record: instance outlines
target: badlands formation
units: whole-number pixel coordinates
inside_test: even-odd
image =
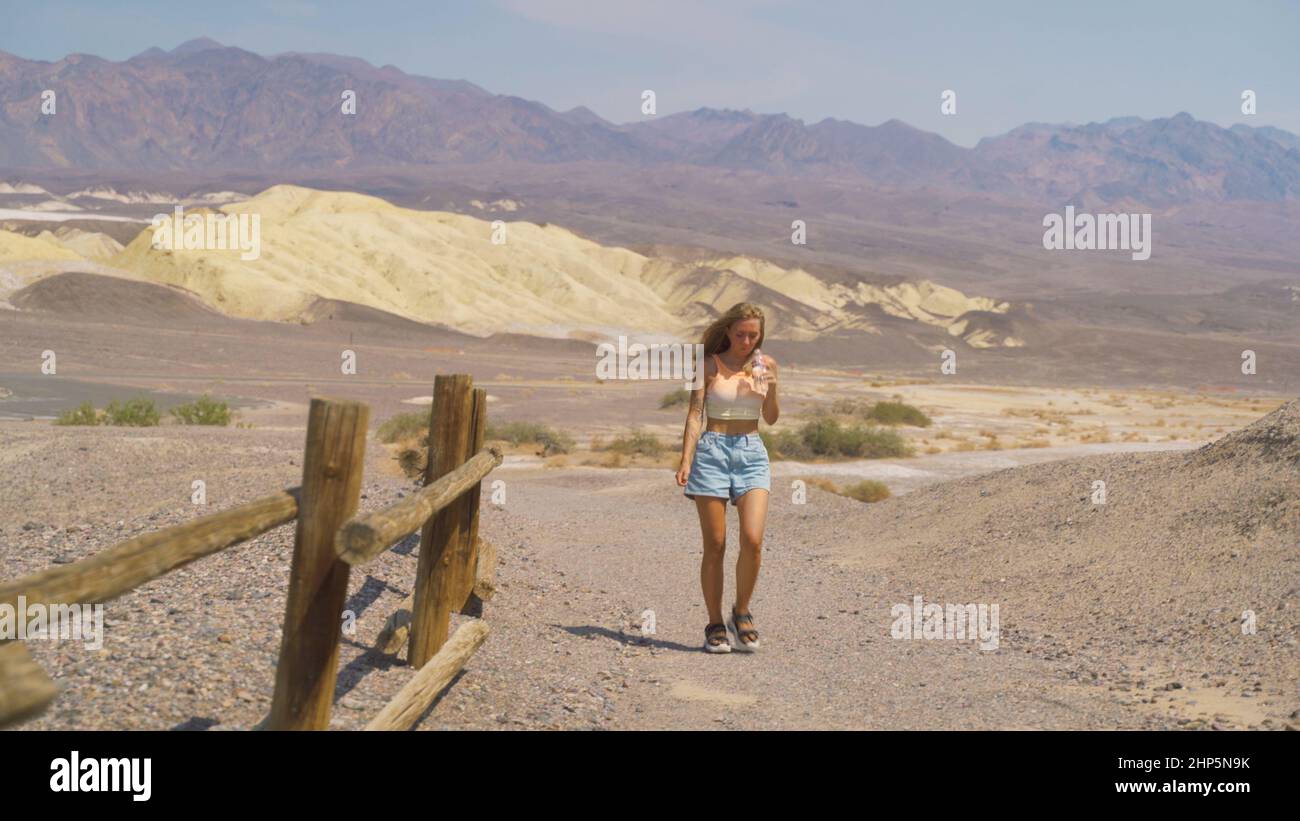
[[[243,259],[237,249],[155,249],[150,225],[119,252],[113,239],[82,232],[30,237],[0,231],[0,266],[37,261],[59,262],[49,272],[68,270],[67,263],[79,259],[102,264],[95,271],[185,288],[217,310],[231,317],[296,322],[318,298],[357,303],[408,318],[482,336],[501,331],[595,340],[616,331],[666,337],[693,335],[719,308],[747,299],[767,306],[784,339],[808,341],[828,332],[853,331],[880,334],[879,320],[893,317],[943,329],[977,347],[1018,347],[1022,340],[990,331],[987,323],[971,323],[972,317],[1007,313],[1010,303],[965,294],[925,280],[892,283],[830,282],[810,272],[743,255],[690,261],[644,255],[626,248],[600,245],[558,225],[488,220],[453,213],[405,209],[372,196],[277,185],[250,199],[211,210],[189,208],[184,214],[250,215],[259,221],[257,259]],[[40,277],[32,273],[19,284],[28,285]]]

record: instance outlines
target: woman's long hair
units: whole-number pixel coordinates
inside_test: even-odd
[[[730,347],[729,331],[735,322],[748,319],[758,319],[760,323],[760,333],[754,349],[761,348],[765,337],[765,318],[762,310],[754,303],[742,302],[734,305],[706,328],[701,339],[705,356],[727,351]],[[752,353],[742,367],[747,376],[752,376],[752,365],[753,357]]]

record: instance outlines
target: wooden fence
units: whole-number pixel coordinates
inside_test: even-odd
[[[436,376],[431,410],[430,451],[423,489],[382,510],[357,517],[370,408],[361,402],[315,398],[309,408],[302,485],[187,523],[126,540],[85,560],[0,583],[0,603],[16,607],[20,595],[29,603],[90,605],[113,599],[188,563],[296,521],[296,535],[272,707],[257,729],[326,729],[329,723],[336,684],[341,627],[350,571],[373,560],[416,530],[422,532],[414,592],[388,620],[374,649],[395,656],[409,640],[407,659],[417,672],[365,729],[410,729],[483,642],[489,630],[480,617],[466,622],[448,639],[451,611],[479,617],[492,592],[496,550],[477,537],[481,480],[503,460],[499,449],[485,448],[486,390],[473,388],[470,375]],[[0,642],[0,728],[37,717],[57,697],[58,687],[30,656],[21,640]]]

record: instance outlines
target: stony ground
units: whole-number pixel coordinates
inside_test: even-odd
[[[764,645],[756,654],[711,655],[700,651],[706,617],[699,589],[700,536],[694,511],[666,470],[503,467],[504,505],[483,496],[481,534],[499,548],[498,593],[484,611],[492,633],[462,674],[421,722],[420,729],[939,728],[1280,728],[1299,724],[1300,457],[1293,453],[1300,415],[1295,403],[1270,417],[1273,433],[1238,434],[1211,449],[1110,455],[1043,463],[934,484],[871,506],[810,488],[802,505],[780,481],[773,496],[753,614]],[[104,647],[94,651],[77,642],[29,641],[34,656],[64,689],[49,711],[25,728],[249,728],[266,714],[272,694],[293,534],[286,527],[188,566],[107,604]],[[0,423],[0,574],[9,579],[88,556],[118,541],[253,499],[301,481],[302,430],[56,428],[40,421]],[[387,616],[412,588],[416,542],[409,540],[351,577],[348,607],[357,614],[355,635],[344,637],[333,726],[361,728],[413,674],[403,662],[368,651]],[[994,651],[970,640],[893,638],[891,608],[918,595],[927,602],[999,604],[1001,633]],[[374,440],[368,446],[362,510],[384,507],[413,489]],[[736,524],[731,512],[725,602],[733,595]],[[208,506],[191,503],[193,480],[206,481]],[[1092,498],[1096,480],[1107,482],[1104,505]],[[1243,611],[1255,613],[1254,633],[1241,630]]]

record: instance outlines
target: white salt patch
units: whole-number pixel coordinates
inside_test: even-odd
[[[84,211],[77,213],[44,211],[35,211],[12,209],[0,209],[0,219],[10,219],[32,221],[49,221],[58,222],[75,219],[143,223],[149,223],[151,220],[107,215]]]

